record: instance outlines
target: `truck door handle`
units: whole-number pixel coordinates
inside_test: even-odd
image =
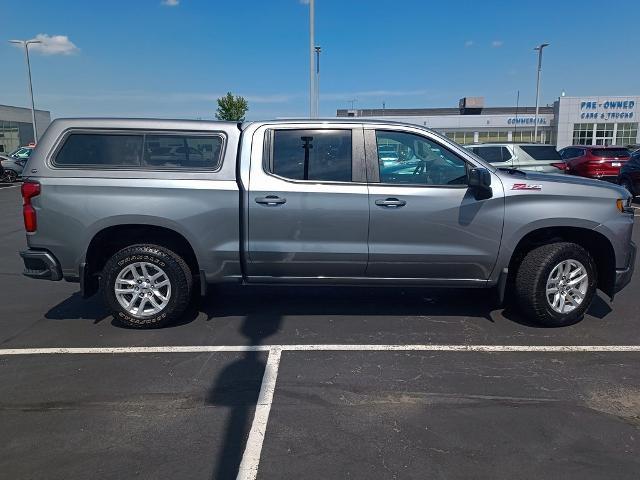
[[[265,197],[259,197],[255,198],[255,202],[259,204],[263,204],[269,206],[275,206],[280,205],[286,203],[286,198],[281,198],[275,195],[268,195]]]
[[[396,198],[388,198],[384,200],[379,199],[379,200],[374,201],[377,206],[385,207],[398,208],[405,206],[407,202],[403,200],[400,200]]]

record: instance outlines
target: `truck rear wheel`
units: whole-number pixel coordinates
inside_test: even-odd
[[[516,300],[522,313],[535,322],[546,326],[555,327],[570,325],[580,320],[590,305],[595,294],[597,282],[597,275],[593,260],[588,252],[577,244],[566,242],[559,242],[540,246],[528,252],[519,266],[515,280]]]
[[[134,245],[119,251],[109,259],[103,270],[101,286],[104,300],[108,308],[113,312],[114,318],[124,326],[135,328],[155,328],[163,326],[179,318],[190,303],[193,277],[187,264],[179,255],[163,247],[154,245]]]

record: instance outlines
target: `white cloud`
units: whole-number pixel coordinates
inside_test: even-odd
[[[179,5],[180,1],[181,0],[162,0],[161,3],[162,5],[170,7],[175,7]]]
[[[299,0],[299,3],[304,5],[308,5],[310,2],[310,0]]]
[[[474,41],[470,40],[466,40],[468,41],[465,41],[464,45],[466,48],[470,47],[474,45]]]
[[[494,48],[498,48],[503,46],[503,41],[499,40],[494,40],[493,42],[492,40],[491,46]]]
[[[79,48],[74,43],[69,40],[68,36],[64,35],[58,35],[38,34],[33,40],[38,40],[43,43],[31,44],[29,47],[30,51],[37,52],[46,55],[70,55],[79,52]]]

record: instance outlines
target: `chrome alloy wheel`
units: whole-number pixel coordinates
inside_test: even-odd
[[[161,312],[168,305],[171,295],[171,283],[166,273],[156,265],[148,262],[137,262],[124,267],[119,273],[115,281],[114,291],[118,303],[128,312],[135,317],[144,318],[153,316]]]
[[[586,295],[588,288],[589,280],[587,271],[583,264],[577,260],[569,259],[561,262],[553,268],[548,278],[546,285],[546,297],[549,304],[554,311],[563,314],[569,313],[577,308],[583,301]]]

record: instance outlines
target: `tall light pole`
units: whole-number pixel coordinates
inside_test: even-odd
[[[315,55],[316,53],[315,59],[316,63],[315,78],[315,112],[316,116],[319,116],[319,98],[320,92],[319,94],[320,82],[320,60],[321,46],[315,46]]]
[[[34,143],[37,143],[37,132],[35,110],[31,74],[30,63],[28,46],[31,44],[39,44],[43,42],[39,40],[9,40],[10,43],[23,45],[25,53],[26,59],[26,63],[28,78],[28,82],[30,98],[31,102],[32,124],[33,129]]]
[[[538,119],[539,103],[539,97],[540,77],[542,61],[542,52],[545,47],[549,46],[549,43],[544,43],[534,48],[535,51],[538,51],[538,66],[537,71],[536,94],[535,112],[534,127],[534,142],[537,142]]]
[[[310,88],[309,101],[310,117],[315,118],[317,114],[315,111],[315,72],[314,57],[315,49],[314,28],[315,18],[314,20],[315,12],[315,4],[314,0],[309,0],[309,48],[310,72],[309,70],[310,78]]]

